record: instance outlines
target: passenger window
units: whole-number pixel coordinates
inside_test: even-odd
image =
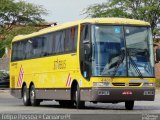
[[[66,31],[65,45],[65,51],[67,52],[71,52],[76,51],[77,45],[77,39],[78,31],[77,27],[71,27],[73,28],[68,28]]]
[[[32,40],[30,39],[28,39],[26,44],[26,48],[25,52],[26,56],[26,59],[32,58],[33,54]]]
[[[55,42],[55,53],[60,53],[64,52],[64,44],[65,32],[64,31],[60,31],[56,33]]]
[[[55,32],[54,32],[39,36],[25,40],[20,41],[13,43],[12,48],[12,61],[19,60],[29,59],[42,57],[57,54],[62,54],[66,52],[71,52],[76,51],[77,45],[78,27],[70,27],[72,28],[68,28],[68,29]]]

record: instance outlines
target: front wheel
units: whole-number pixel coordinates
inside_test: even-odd
[[[76,106],[77,109],[81,109],[85,107],[85,102],[80,100],[80,89],[78,83],[77,86],[75,93],[75,100],[76,98],[75,102]]]
[[[134,101],[126,101],[125,104],[125,108],[128,110],[133,110],[134,105]]]
[[[33,84],[30,88],[30,97],[31,105],[34,106],[39,106],[40,104],[40,100],[36,99],[36,94],[34,85]]]

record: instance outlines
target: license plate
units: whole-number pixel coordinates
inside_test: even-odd
[[[110,92],[108,91],[98,91],[98,95],[110,95]]]

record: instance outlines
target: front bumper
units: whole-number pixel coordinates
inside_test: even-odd
[[[155,95],[155,88],[94,88],[90,89],[81,89],[81,100],[93,101],[102,102],[115,102],[132,101],[136,100],[139,101],[154,101]]]

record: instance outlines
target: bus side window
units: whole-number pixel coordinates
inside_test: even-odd
[[[57,54],[62,53],[64,53],[64,45],[65,31],[64,30],[56,32],[55,37],[55,51],[53,51]]]
[[[52,47],[51,46],[52,42],[51,38],[52,40],[51,36],[52,38],[51,34],[47,34],[42,36],[44,37],[43,41],[43,45],[44,44],[42,48],[42,51],[41,56],[43,57],[51,55],[52,51]]]
[[[26,59],[26,51],[25,53],[26,49],[26,41],[20,41],[13,43],[12,48],[12,56],[11,60],[13,61],[22,60]]]
[[[56,32],[52,32],[54,33],[51,33],[52,37],[51,42],[50,44],[52,49],[52,53],[53,55],[56,54]]]
[[[32,42],[33,50],[33,58],[43,57],[41,56],[43,56],[44,42],[45,37],[44,36],[41,36],[33,38],[33,42],[32,40],[33,44]]]
[[[72,38],[74,38],[73,41],[74,45],[73,43],[73,49],[75,52],[77,48],[77,44],[78,34],[78,27],[73,27],[75,28],[74,31],[71,32],[73,33],[74,32],[75,33],[71,35],[75,36]]]
[[[65,48],[65,52],[73,51],[72,50],[72,44],[71,37],[72,39],[71,34],[71,28],[67,29],[65,31],[65,46],[64,44]]]
[[[81,68],[81,72],[84,77],[88,79],[90,78],[91,74],[91,59],[90,61],[91,55],[91,49],[90,45],[91,47],[90,43],[91,45],[90,34],[90,26],[88,25],[81,25],[81,34],[80,49],[80,54]]]
[[[18,46],[17,48],[17,43],[13,43],[12,46],[12,61],[16,61],[17,59],[17,50]]]
[[[15,60],[23,60],[25,57],[24,50],[25,52],[25,41],[20,41],[19,43],[18,41],[17,52],[16,50],[17,54],[16,52],[17,56],[17,59]]]
[[[77,36],[78,34],[77,27],[71,27],[73,28],[69,28],[64,31],[66,31],[65,44],[65,52],[75,52],[77,47]]]
[[[26,59],[30,59],[31,58],[33,53],[32,52],[33,47],[32,46],[32,40],[30,39],[28,39],[26,45],[25,56],[26,54]]]

